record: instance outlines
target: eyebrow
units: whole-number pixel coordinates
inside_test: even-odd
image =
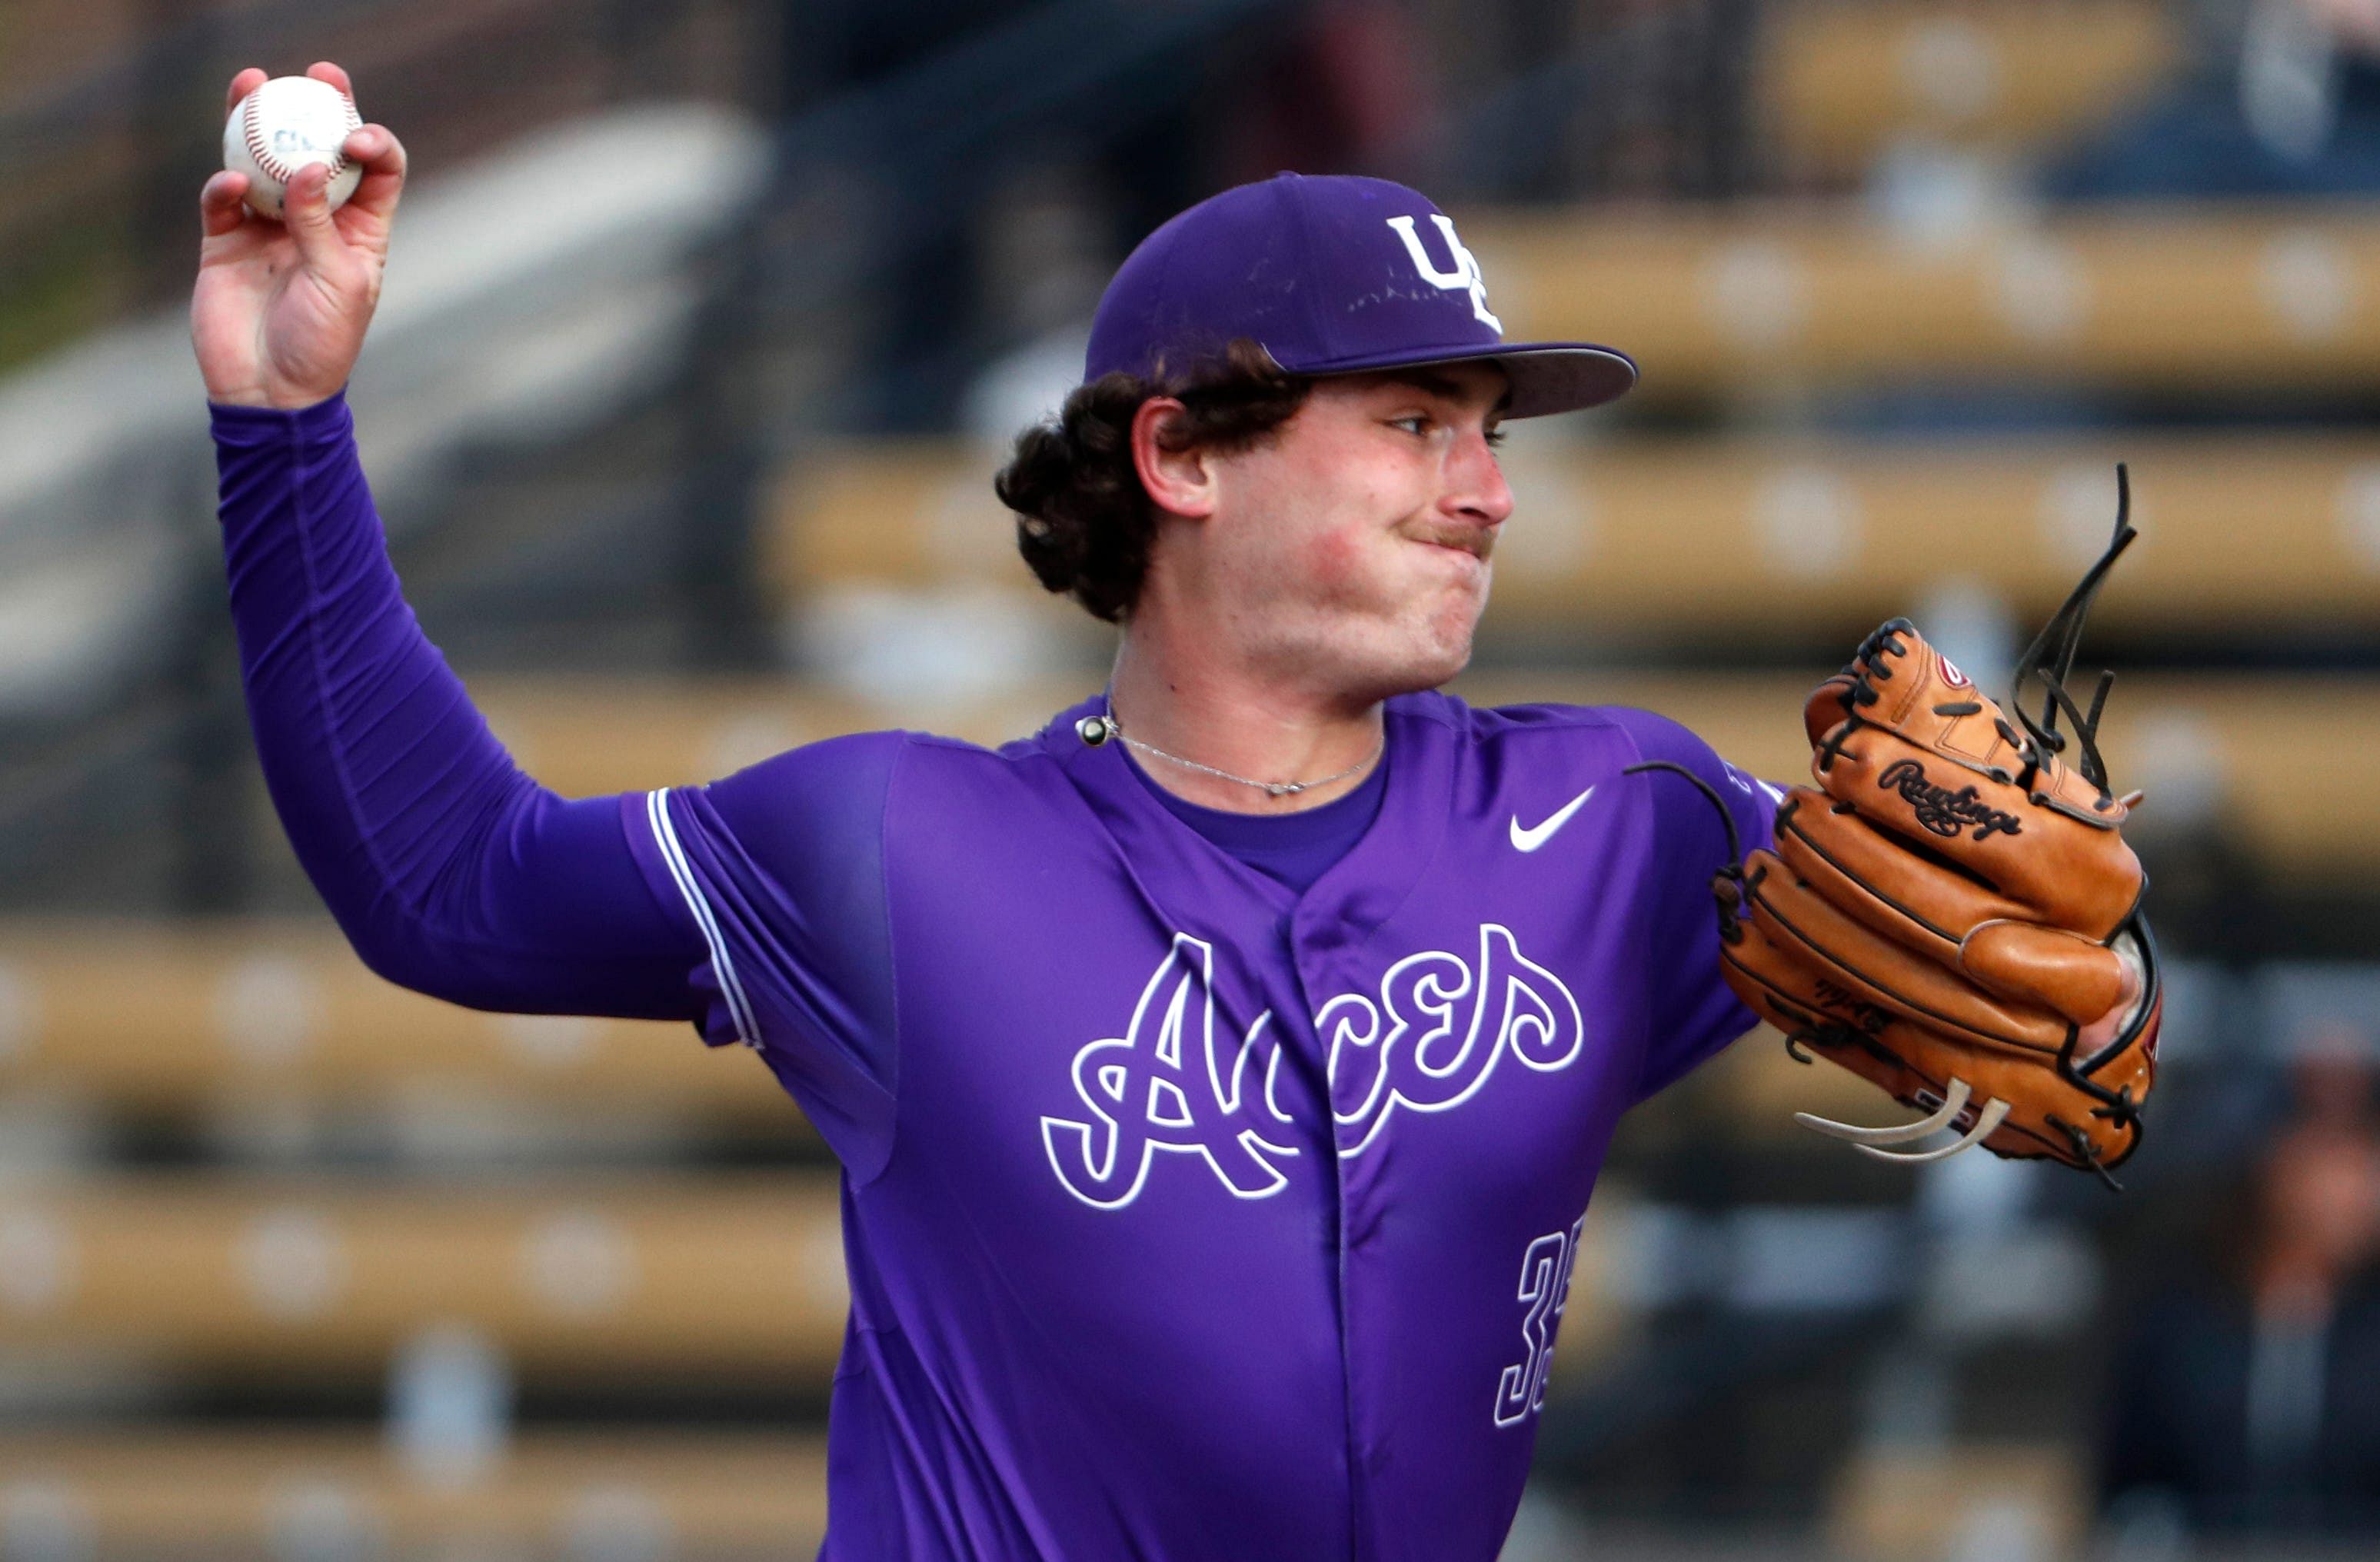
[[[1464,398],[1465,391],[1459,381],[1424,367],[1386,371],[1382,376],[1388,382],[1405,385],[1445,399],[1459,401]],[[1505,392],[1488,410],[1488,417],[1499,417],[1506,412],[1512,399],[1509,374]]]

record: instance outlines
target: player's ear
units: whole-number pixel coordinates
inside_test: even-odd
[[[1169,513],[1189,519],[1203,519],[1213,514],[1217,503],[1216,474],[1210,452],[1196,443],[1182,446],[1179,421],[1187,416],[1182,401],[1172,397],[1152,396],[1135,410],[1131,428],[1133,459],[1141,482],[1158,507]]]

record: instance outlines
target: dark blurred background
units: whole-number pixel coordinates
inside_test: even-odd
[[[2120,1197],[2079,1176],[1970,1154],[1917,1171],[1878,1166],[1791,1125],[1796,1109],[1883,1122],[1896,1110],[1762,1031],[1630,1120],[1590,1217],[1533,1486],[1507,1557],[1941,1559],[2372,1556],[2380,1532],[2380,0],[0,0],[0,1557],[699,1558],[808,1555],[822,1521],[822,1413],[844,1310],[832,1163],[759,1066],[669,1027],[475,1016],[382,987],[339,946],[280,839],[250,758],[214,546],[203,402],[181,318],[229,75],[335,58],[414,157],[383,305],[353,393],[364,453],[414,604],[530,770],[579,794],[704,779],[795,742],[877,725],[1014,737],[1100,681],[1106,631],[1033,590],[988,483],[1004,443],[1070,387],[1099,288],[1148,228],[1204,194],[1283,168],[1398,177],[1453,210],[1512,334],[1610,341],[1644,361],[1641,390],[1608,412],[1516,426],[1506,460],[1521,499],[1467,695],[1633,702],[1676,714],[1760,775],[1801,774],[1800,698],[1881,617],[1908,612],[1990,687],[2106,537],[2124,458],[2143,537],[2107,589],[2083,658],[2120,670],[2107,731],[2116,784],[2148,791],[2136,825],[2171,982],[2158,1097]]]

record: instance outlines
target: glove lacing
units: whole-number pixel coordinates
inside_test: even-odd
[[[2114,563],[2139,534],[2130,523],[2129,468],[2118,464],[2119,507],[2110,543],[2055,612],[2019,659],[2012,674],[2010,704],[2023,730],[1998,722],[1998,735],[2023,756],[2023,767],[2013,776],[1995,771],[1995,778],[2023,787],[2037,806],[2049,800],[2033,788],[2041,773],[2069,747],[2070,735],[2057,729],[2061,712],[2072,725],[2071,738],[2080,750],[2074,770],[2099,793],[2094,811],[2105,813],[2115,802],[2097,740],[2100,720],[2115,674],[2103,669],[2087,711],[2079,706],[2066,689],[2088,612]],[[1867,723],[1862,712],[1882,697],[1876,685],[1895,676],[1883,658],[1906,654],[1900,632],[1917,632],[1909,618],[1897,616],[1869,634],[1843,672],[1851,680],[1838,696],[1847,719],[1820,744],[1815,757],[1819,772],[1828,771],[1851,736]],[[1977,702],[1950,702],[1935,707],[1935,714],[1957,716],[1979,714],[1983,707]],[[2027,683],[2040,685],[2043,714],[2036,719],[2025,705]]]
[[[2115,804],[2096,740],[2100,718],[2115,674],[2103,669],[2087,713],[2078,707],[2066,688],[2088,611],[2113,564],[2139,534],[2129,523],[2130,490],[2127,466],[2117,464],[2119,507],[2110,543],[2018,660],[2011,680],[2010,708],[2025,729],[2022,740],[2002,723],[2001,736],[2025,751],[2026,766],[2015,783],[2030,790],[2038,772],[2067,747],[2067,735],[2057,730],[2060,712],[2070,718],[2080,751],[2074,769],[2100,793],[2095,809],[2102,812]],[[2026,708],[2024,695],[2027,681],[2038,682],[2043,691],[2042,714],[2037,721]]]

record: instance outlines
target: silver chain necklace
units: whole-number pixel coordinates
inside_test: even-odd
[[[1258,790],[1274,799],[1295,795],[1354,776],[1378,759],[1385,748],[1385,730],[1371,754],[1346,769],[1320,778],[1300,781],[1269,782],[1250,779],[1168,752],[1127,734],[1111,708],[1105,714],[1083,717],[1077,724],[1077,734],[1087,746],[1099,747],[1111,738],[1120,739],[1130,748],[1181,767]]]

